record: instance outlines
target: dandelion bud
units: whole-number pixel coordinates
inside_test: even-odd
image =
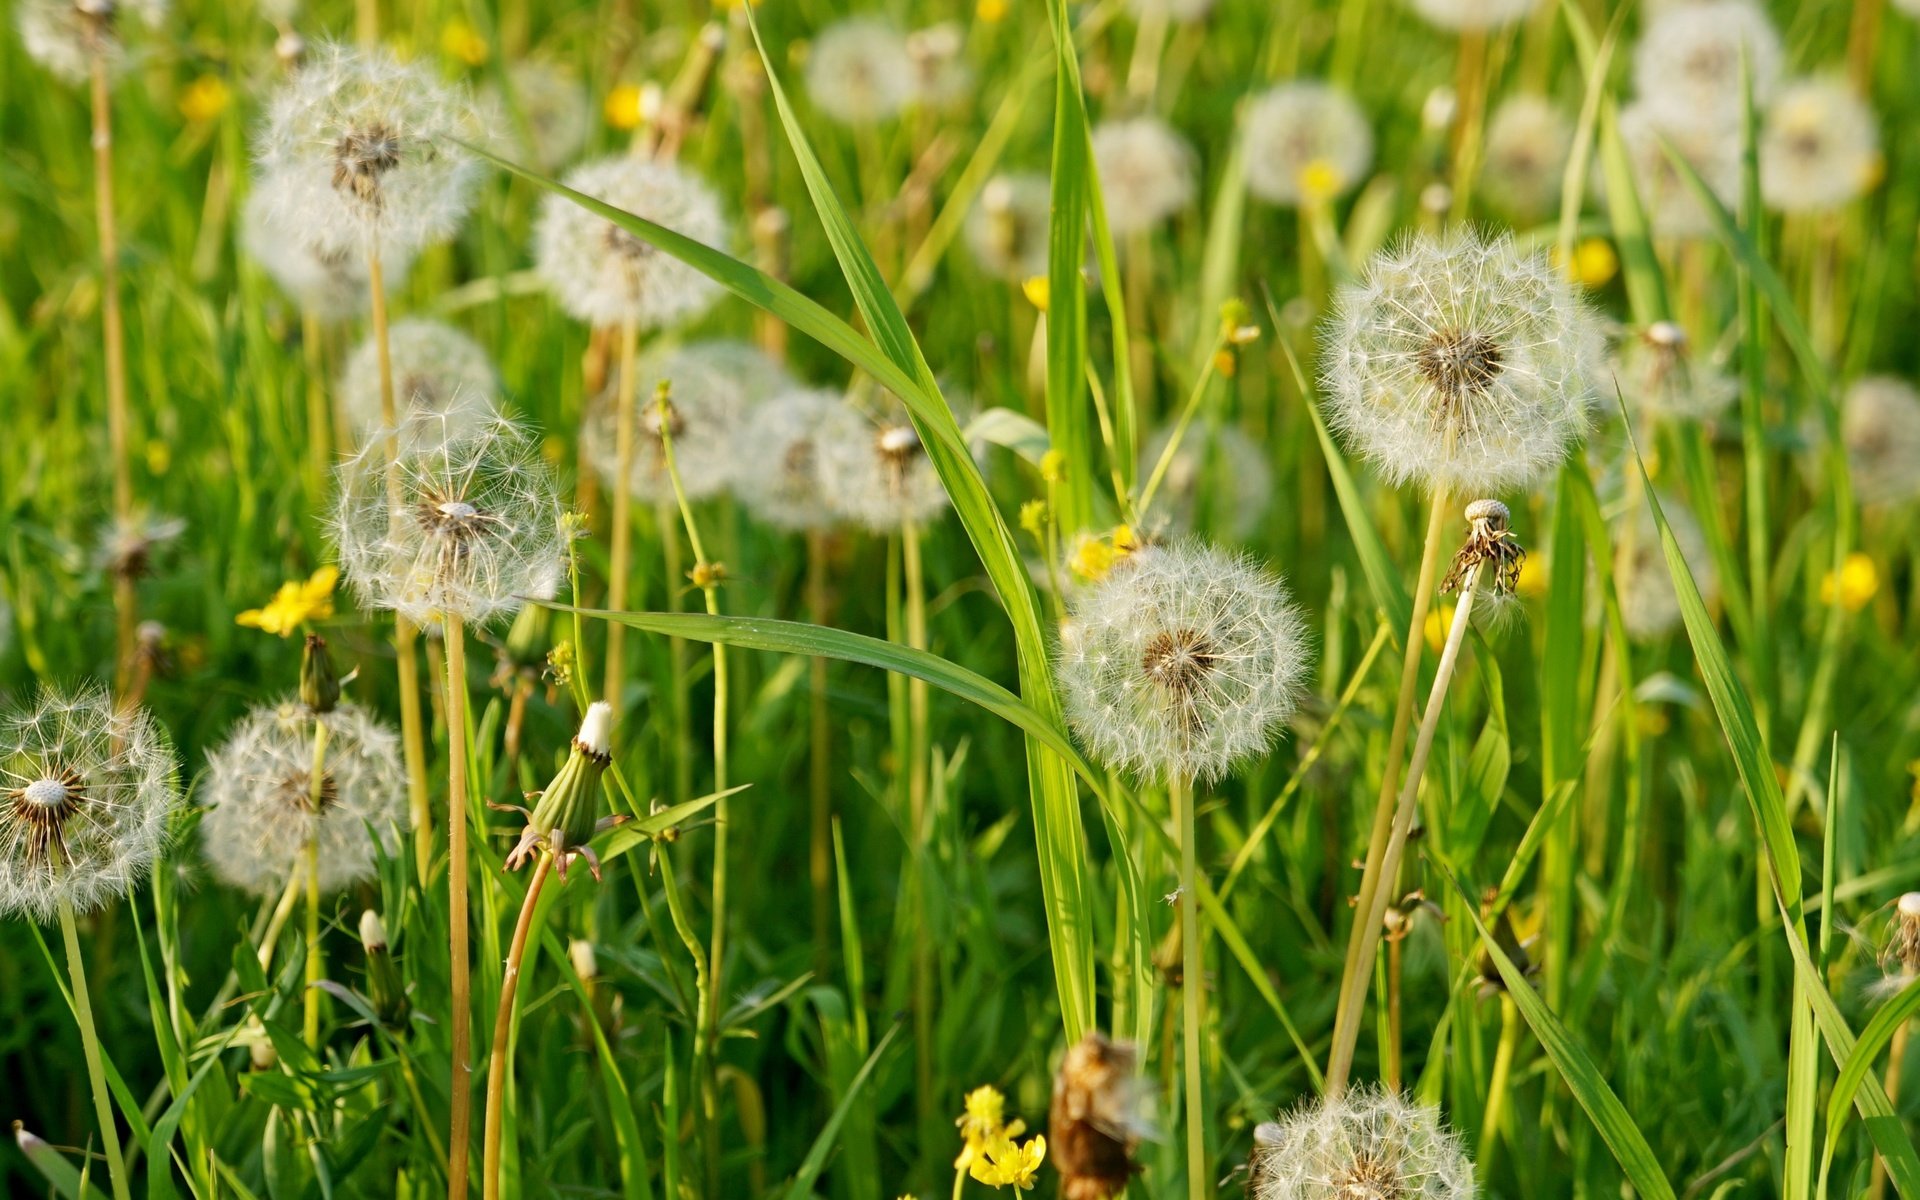
[[[410,317],[396,322],[388,330],[389,365],[397,420],[412,436],[447,437],[467,432],[497,414],[500,384],[488,352],[469,335],[441,321]],[[362,440],[385,425],[383,389],[377,340],[370,337],[359,344],[345,362],[338,387],[342,406]],[[444,416],[445,421],[408,421],[415,415]]]
[[[250,1013],[242,1025],[240,1037],[247,1047],[250,1068],[258,1073],[276,1070],[279,1063],[277,1050],[259,1017]]]
[[[1196,157],[1190,144],[1167,123],[1153,116],[1102,122],[1091,131],[1091,146],[1112,235],[1119,237],[1146,232],[1192,205],[1196,194]]]
[[[1373,134],[1364,112],[1347,91],[1320,81],[1300,80],[1277,85],[1258,96],[1247,109],[1245,132],[1248,189],[1256,196],[1278,205],[1293,206],[1330,201],[1354,189],[1365,177],[1373,162]]]
[[[324,637],[310,633],[305,636],[299,686],[299,697],[302,704],[314,714],[327,714],[336,710],[341,692],[340,681],[336,673]]]
[[[1013,174],[994,177],[982,190],[979,201],[969,213],[965,229],[967,244],[979,266],[994,276],[1014,283],[1046,273],[1049,267],[1050,189],[1048,177],[1038,174]]]
[[[123,66],[126,58],[120,35],[122,18],[132,15],[150,30],[159,27],[169,9],[166,0],[117,0],[113,4],[94,0],[22,0],[16,12],[17,24],[26,53],[59,79],[72,85],[86,82],[96,56],[114,71]]]
[[[1281,1118],[1264,1139],[1256,1135],[1249,1195],[1255,1200],[1469,1200],[1475,1195],[1474,1167],[1435,1109],[1414,1104],[1391,1092],[1360,1088],[1337,1097],[1306,1104]]]
[[[570,940],[568,947],[569,960],[575,972],[583,982],[595,980],[599,977],[599,971],[596,952],[593,943],[587,940],[577,938]]]
[[[1131,1177],[1143,1168],[1133,1157],[1139,1141],[1152,1132],[1143,1116],[1137,1052],[1131,1044],[1113,1041],[1098,1031],[1090,1031],[1068,1051],[1055,1078],[1049,1120],[1049,1143],[1053,1162],[1062,1175],[1061,1194],[1064,1200],[1107,1200],[1124,1192]]]
[[[649,356],[638,364],[633,417],[637,434],[627,484],[633,496],[653,502],[672,502],[676,495],[666,459],[666,438],[670,436],[674,469],[688,500],[701,500],[726,490],[740,473],[759,470],[764,465],[740,455],[739,440],[756,404],[793,386],[785,370],[756,346],[724,339],[692,343]],[[583,450],[591,466],[612,486],[619,486],[620,456],[618,450],[619,400],[617,383],[591,406]],[[664,409],[658,395],[662,388],[670,389]]]
[[[594,879],[600,879],[599,862],[587,845],[601,824],[598,816],[600,780],[611,760],[610,733],[613,711],[607,703],[597,702],[589,705],[566,762],[537,800],[522,836],[505,861],[508,869],[516,869],[541,849],[554,855],[562,880],[575,853],[586,857]]]
[[[870,125],[896,117],[915,96],[917,79],[905,37],[887,20],[854,16],[829,25],[813,40],[805,67],[805,85],[816,109],[844,125]]]
[[[410,1001],[391,953],[386,930],[378,912],[372,909],[362,911],[359,923],[359,934],[367,959],[367,980],[370,1000],[373,1008],[382,1021],[391,1026],[403,1025],[410,1010]]]

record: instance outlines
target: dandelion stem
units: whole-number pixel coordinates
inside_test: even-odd
[[[59,902],[59,914],[69,972],[73,988],[73,1008],[81,1036],[84,1057],[96,1113],[108,1161],[110,1180],[114,1200],[132,1200],[117,1127],[111,1108],[96,1028],[93,1021],[83,959],[71,904],[63,892]]]
[[[1209,1188],[1204,1126],[1205,1120],[1201,1062],[1201,1038],[1203,969],[1198,916],[1196,825],[1192,782],[1176,774],[1168,778],[1168,795],[1178,823],[1181,860],[1179,907],[1181,926],[1182,963],[1181,972],[1185,1113],[1187,1137],[1186,1175],[1190,1200],[1205,1200]]]
[[[827,704],[827,659],[823,656],[812,656],[809,661],[809,705],[810,749],[809,753],[810,829],[809,872],[813,898],[813,922],[816,978],[827,978],[834,901],[831,881],[832,847],[832,809],[830,753],[831,727]],[[806,597],[809,620],[818,625],[829,625],[826,533],[810,529],[806,535],[807,570]]]
[[[538,855],[517,922],[504,970],[490,1056],[484,1122],[483,1165],[483,1195],[486,1200],[497,1200],[500,1195],[502,1124],[506,1088],[511,1065],[510,1039],[519,978],[526,945],[540,894],[553,862],[553,854],[543,852]]]
[[[310,494],[317,504],[325,493],[329,466],[333,452],[333,414],[325,384],[319,320],[310,309],[302,313],[302,345],[306,382],[306,413]]]
[[[305,987],[303,998],[303,1031],[306,1044],[316,1050],[319,1044],[320,1002],[321,992],[317,985],[323,977],[323,962],[321,946],[318,837],[323,790],[325,756],[329,738],[329,729],[324,719],[316,715],[308,798],[311,827],[304,849],[301,873],[304,877],[306,912],[305,938],[306,942]]]
[[[637,323],[630,318],[620,326],[616,402],[616,476],[612,488],[612,517],[608,596],[608,608],[621,612],[627,607],[629,578],[631,573],[631,483],[636,435],[634,410],[637,382],[636,359],[638,336]],[[620,712],[624,675],[624,625],[617,621],[608,623],[603,699],[613,708],[616,718]]]
[[[108,434],[112,473],[113,517],[123,525],[132,517],[132,489],[128,449],[128,395],[124,342],[124,324],[120,293],[117,225],[115,216],[109,67],[103,52],[91,54],[91,143],[94,154],[97,228],[101,263],[102,312],[108,412]],[[114,588],[117,637],[115,670],[116,694],[125,694],[135,658],[138,623],[134,582],[130,572],[116,572]]]
[[[464,1200],[468,1193],[471,1091],[470,1031],[471,1011],[468,912],[467,782],[466,713],[467,689],[463,617],[450,611],[444,617],[446,651],[450,870],[449,874],[449,906],[452,1008],[451,1019],[452,1065],[448,1192],[450,1200]]]
[[[928,694],[926,681],[911,677],[907,680],[909,833],[914,876],[913,903],[921,936],[914,939],[911,963],[911,1004],[916,1046],[916,1079],[922,1129],[931,1132],[938,1124],[934,1078],[932,1014],[934,977],[931,940],[927,935],[926,880],[922,878],[928,832],[926,811],[930,766]],[[923,563],[920,530],[910,517],[901,522],[905,635],[908,648],[925,651],[928,647]]]
[[[264,973],[269,968],[277,942],[304,890],[305,882],[301,874],[296,872],[290,875],[287,885],[274,909],[256,948],[256,956]],[[230,972],[228,979],[216,997],[216,1003],[210,1007],[210,1012],[230,998],[233,984],[237,983],[237,976]]]
[[[1897,1105],[1903,1063],[1911,1022],[1903,1022],[1894,1034],[1890,1046],[1884,1078],[1884,1085],[1889,1103]],[[1869,1192],[1869,1200],[1884,1200],[1888,1178],[1884,1159],[1876,1153],[1873,1159]]]

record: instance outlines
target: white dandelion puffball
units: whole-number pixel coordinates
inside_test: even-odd
[[[1743,106],[1742,77],[1743,54],[1756,106],[1764,107],[1770,100],[1782,70],[1783,52],[1778,34],[1762,8],[1748,0],[1715,0],[1715,2],[1674,7],[1656,17],[1644,29],[1634,52],[1633,77],[1638,99],[1657,113],[1660,124],[1673,129],[1737,126]]]
[[[833,526],[838,515],[829,507],[822,479],[823,447],[840,440],[864,444],[871,439],[868,423],[845,403],[841,393],[828,389],[803,388],[786,391],[757,408],[741,433],[738,445],[739,460],[753,467],[737,472],[733,489],[757,519],[782,531],[810,531]]]
[[[330,522],[343,574],[365,607],[394,610],[421,626],[431,626],[443,615],[454,615],[480,627],[517,611],[527,598],[550,598],[563,576],[565,545],[557,487],[529,428],[499,415],[457,434],[407,428],[416,423],[446,425],[447,416],[421,414],[403,423],[399,433],[399,454],[390,472],[386,439],[375,439],[340,467],[338,500]]]
[[[1183,22],[1191,22],[1203,19],[1214,7],[1216,0],[1128,0],[1128,7],[1137,18],[1157,18]]]
[[[1247,186],[1253,194],[1272,203],[1288,206],[1327,201],[1348,193],[1364,179],[1373,161],[1373,134],[1365,114],[1347,91],[1320,81],[1300,80],[1280,84],[1262,93],[1248,108],[1245,131]]]
[[[914,74],[913,103],[931,109],[951,109],[963,105],[974,93],[974,73],[964,58],[965,35],[958,23],[949,21],[914,31],[907,35],[905,46]]]
[[[1622,622],[1630,638],[1645,641],[1662,637],[1681,626],[1681,609],[1651,506],[1641,504],[1631,518],[1621,518],[1615,525],[1614,583],[1621,610]],[[1711,608],[1718,596],[1718,578],[1701,527],[1691,512],[1672,498],[1661,496],[1661,510],[1705,603]]]
[[[1493,30],[1510,25],[1522,19],[1534,10],[1540,0],[1409,0],[1410,7],[1423,19],[1438,28],[1456,32]]]
[[[1543,254],[1521,252],[1508,237],[1485,239],[1469,230],[1440,237],[1420,234],[1372,258],[1359,281],[1342,286],[1323,332],[1320,371],[1330,424],[1396,484],[1417,481],[1428,489],[1482,497],[1529,486],[1556,468],[1586,427],[1602,359],[1602,340],[1593,314]]]
[[[1685,333],[1671,322],[1660,322],[1625,340],[1616,350],[1610,371],[1629,407],[1648,418],[1684,421],[1711,420],[1725,413],[1739,394],[1739,381],[1693,353]]]
[[[370,306],[369,260],[362,248],[327,244],[290,220],[298,207],[289,203],[288,191],[302,186],[298,178],[276,172],[258,178],[243,204],[239,234],[243,249],[304,312],[324,321],[340,321],[357,317]],[[413,262],[414,247],[383,235],[381,247],[383,285],[389,294],[403,284]]]
[[[968,247],[983,269],[997,277],[1017,283],[1049,272],[1050,207],[1050,182],[1047,176],[1036,174],[1013,174],[994,177],[984,186],[966,221],[965,234]]]
[[[615,326],[631,320],[643,329],[683,323],[705,311],[721,293],[718,285],[700,272],[608,220],[557,194],[544,196],[535,232],[535,267],[562,307],[577,318],[596,325]],[[717,195],[693,173],[674,164],[620,155],[590,162],[567,174],[566,186],[707,245],[723,249],[730,233]]]
[[[489,84],[481,93],[482,103],[498,115],[503,156],[550,171],[571,161],[585,145],[593,129],[594,113],[586,86],[572,72],[537,58],[513,62],[506,67],[507,90],[504,95],[498,84]]]
[[[1152,518],[1164,517],[1168,529],[1180,535],[1203,530],[1244,542],[1260,526],[1272,497],[1272,474],[1264,451],[1235,424],[1196,422],[1188,426],[1155,493]],[[1171,424],[1154,433],[1141,452],[1137,476],[1143,486],[1167,448],[1175,428]]]
[[[869,125],[896,117],[915,97],[919,79],[905,37],[889,20],[859,15],[839,21],[822,30],[812,41],[805,65],[805,85],[815,107],[831,118],[847,125]]]
[[[654,502],[673,502],[675,494],[665,457],[665,435],[670,438],[675,468],[689,501],[703,499],[727,489],[738,473],[762,470],[764,465],[739,454],[741,431],[756,404],[793,386],[782,368],[757,347],[729,339],[693,343],[648,356],[636,365],[632,426],[634,439],[628,482],[631,495]],[[616,486],[619,476],[618,429],[618,384],[616,380],[591,406],[584,449],[590,463],[601,478]],[[668,407],[663,419],[655,394],[662,383],[668,385]]]
[[[20,0],[15,19],[26,53],[61,81],[76,85],[88,81],[95,56],[99,56],[111,72],[125,66],[126,55],[121,36],[126,18],[132,17],[150,30],[158,27],[167,16],[168,0],[113,0],[109,4],[96,0]]]
[[[1414,1103],[1393,1092],[1361,1087],[1334,1098],[1306,1103],[1267,1126],[1256,1140],[1254,1174],[1258,1181],[1250,1200],[1472,1200],[1476,1193],[1474,1169],[1456,1135],[1445,1126],[1437,1109]]]
[[[1872,109],[1848,83],[1839,79],[1813,79],[1788,85],[1769,107],[1758,147],[1762,196],[1769,206],[1788,213],[1818,212],[1840,207],[1871,188],[1881,170],[1878,122]]]
[[[305,230],[317,246],[363,252],[370,236],[418,247],[444,240],[455,232],[471,206],[481,167],[458,142],[475,140],[481,134],[471,100],[463,91],[440,82],[426,66],[401,62],[384,51],[327,45],[315,48],[270,102],[255,156],[263,175],[281,174],[289,184],[277,197],[284,225]]]
[[[488,420],[498,413],[499,379],[489,355],[472,337],[442,321],[412,317],[395,322],[389,329],[390,365],[398,423],[418,435],[454,436]],[[338,388],[343,408],[361,437],[385,426],[377,344],[371,337],[354,349],[342,371]],[[445,422],[411,422],[410,416],[444,414]]]
[[[1101,122],[1091,133],[1092,150],[1111,232],[1117,237],[1147,231],[1193,204],[1196,192],[1196,159],[1191,145],[1166,122],[1151,116]]]
[[[144,708],[122,712],[104,689],[92,685],[67,694],[44,687],[33,702],[0,712],[0,917],[18,914],[44,924],[68,904],[77,914],[99,908],[134,888],[166,847],[169,820],[177,800],[175,754],[168,736]]]
[[[1123,559],[1107,576],[1071,597],[1058,648],[1059,677],[1067,719],[1096,761],[1143,778],[1216,779],[1242,759],[1265,751],[1295,708],[1311,662],[1305,626],[1280,579],[1245,558],[1204,544],[1147,547]]]
[[[399,833],[408,827],[406,779],[400,754],[398,733],[349,702],[317,718],[306,706],[292,700],[256,707],[237,724],[222,746],[209,755],[205,789],[206,814],[201,823],[204,853],[216,876],[229,885],[262,896],[278,896],[296,872],[303,872],[308,841],[318,842],[318,888],[328,894],[376,878],[378,856],[395,853]],[[326,725],[327,737],[317,795],[313,783],[315,719]]]
[[[1886,376],[1862,377],[1846,392],[1841,409],[1841,431],[1855,498],[1862,504],[1899,503],[1920,495],[1920,393],[1903,380]]]
[[[1537,94],[1520,94],[1503,101],[1495,110],[1487,127],[1483,167],[1484,194],[1501,212],[1520,218],[1530,219],[1548,215],[1559,200],[1573,136],[1572,123],[1560,108]]]
[[[897,532],[905,522],[924,524],[939,516],[948,506],[947,493],[914,428],[896,403],[881,419],[871,419],[850,405],[844,405],[845,415],[836,417],[816,446],[818,479],[828,508],[837,515],[874,532]]]
[[[1660,237],[1697,238],[1712,235],[1714,228],[1709,211],[1669,157],[1662,139],[1671,144],[1723,205],[1731,205],[1737,195],[1741,170],[1738,125],[1727,123],[1675,127],[1664,124],[1655,110],[1638,101],[1621,109],[1618,125],[1635,186],[1654,233]]]

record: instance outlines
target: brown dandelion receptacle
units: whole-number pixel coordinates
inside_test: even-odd
[[[1516,587],[1526,554],[1512,534],[1510,526],[1511,514],[1507,506],[1498,500],[1482,499],[1470,503],[1464,511],[1470,527],[1468,538],[1454,558],[1441,586],[1442,593],[1452,593],[1465,586],[1468,574],[1478,567],[1491,576],[1484,581],[1497,596],[1511,594]]]
[[[1051,1105],[1048,1140],[1049,1158],[1062,1174],[1061,1195],[1067,1200],[1107,1200],[1122,1193],[1131,1177],[1142,1169],[1134,1157],[1141,1133],[1136,1087],[1137,1051],[1127,1043],[1114,1041],[1094,1030],[1069,1049],[1056,1076]]]
[[[1418,370],[1432,386],[1436,400],[1433,417],[1436,428],[1455,426],[1471,429],[1475,418],[1474,399],[1485,392],[1502,371],[1505,354],[1499,342],[1484,333],[1450,327],[1434,331],[1417,352],[1415,361]]]

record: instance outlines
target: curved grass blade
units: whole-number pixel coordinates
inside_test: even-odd
[[[784,1194],[787,1200],[809,1200],[813,1195],[813,1187],[824,1168],[840,1129],[877,1065],[903,1027],[897,1021],[883,1037],[849,1085],[846,1092],[811,1147],[792,1183]]]

